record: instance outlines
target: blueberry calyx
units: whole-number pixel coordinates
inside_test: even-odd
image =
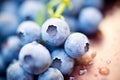
[[[33,62],[33,59],[31,55],[26,55],[24,58],[24,62],[27,64],[31,64],[32,66]]]
[[[47,31],[46,32],[51,36],[55,36],[57,32],[57,27],[53,25],[49,25]]]
[[[52,67],[56,67],[55,68],[59,69],[62,63],[61,59],[55,58],[52,63]]]

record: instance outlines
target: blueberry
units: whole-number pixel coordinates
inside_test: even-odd
[[[67,39],[64,46],[66,52],[70,57],[75,58],[81,57],[83,55],[88,51],[89,47],[89,40],[88,39],[84,34],[80,33],[72,33]]]
[[[33,76],[30,74],[24,71],[22,67],[20,65],[18,61],[15,62],[8,67],[7,72],[7,80],[33,80]]]
[[[95,7],[99,9],[101,9],[102,8],[104,4],[104,0],[84,0],[84,6],[87,7]]]
[[[85,8],[80,12],[79,17],[79,21],[78,22],[80,26],[79,25],[79,30],[84,33],[88,35],[93,34],[98,30],[98,27],[103,17],[102,13],[97,9],[93,7],[87,7],[89,8]]]
[[[70,33],[69,27],[65,21],[60,19],[54,18],[50,18],[52,19],[48,19],[43,25],[41,31],[42,35],[42,39],[48,44],[52,46],[59,46],[63,44],[65,40],[68,36]]]
[[[0,14],[0,35],[3,37],[7,37],[12,35],[16,33],[17,27],[19,22],[18,21],[17,16],[11,13],[3,12]]]
[[[51,66],[58,69],[64,74],[70,74],[71,73],[74,66],[74,60],[68,56],[64,50],[62,49],[57,49],[53,51],[51,55],[52,57],[52,65]]]
[[[16,36],[11,36],[11,38],[10,36],[4,44],[3,42],[2,52],[3,56],[5,60],[5,61],[9,63],[10,62],[14,59],[18,59],[18,55],[21,47],[20,46],[20,41],[18,37]]]
[[[48,68],[51,64],[52,61],[51,58],[49,51],[43,46],[40,44],[34,41],[34,42],[27,44],[22,48],[19,54],[19,60],[21,65],[25,70],[26,71],[32,74],[39,74],[43,72],[48,69]]]
[[[31,20],[35,21],[35,20],[37,16],[38,11],[40,11],[43,16],[43,18],[46,18],[46,9],[44,4],[37,0],[28,0],[24,1],[22,5],[20,7],[19,14],[21,18],[21,19],[26,20]]]
[[[24,21],[24,22],[20,24],[17,30],[18,37],[19,37],[21,41],[21,45],[24,45],[31,42],[35,40],[38,41],[40,41],[41,32],[40,27],[39,25],[32,21]]]
[[[48,70],[44,72],[44,73],[39,75],[38,80],[64,80],[64,78],[62,74],[58,69],[54,68],[48,68]]]

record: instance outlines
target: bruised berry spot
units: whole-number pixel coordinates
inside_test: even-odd
[[[51,36],[55,36],[57,33],[57,27],[53,25],[49,25],[47,31],[47,33]]]
[[[85,52],[87,52],[89,49],[89,43],[86,43],[85,47],[83,48],[85,48]]]
[[[60,59],[56,58],[53,60],[53,62],[51,66],[55,68],[59,69],[62,63],[62,61]]]
[[[33,64],[33,59],[31,55],[25,55],[24,60],[25,63],[31,65]]]

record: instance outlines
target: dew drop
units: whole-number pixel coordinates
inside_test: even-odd
[[[80,76],[84,75],[87,71],[85,68],[84,70],[80,70]]]
[[[102,75],[108,75],[109,73],[109,69],[105,67],[101,68],[99,68],[99,73]]]

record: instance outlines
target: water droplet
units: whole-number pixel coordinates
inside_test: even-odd
[[[109,73],[109,69],[105,67],[101,68],[99,68],[99,73],[102,75],[108,75]]]
[[[75,77],[69,77],[69,80],[75,80]]]
[[[84,75],[87,71],[85,68],[84,70],[80,70],[80,76]]]

